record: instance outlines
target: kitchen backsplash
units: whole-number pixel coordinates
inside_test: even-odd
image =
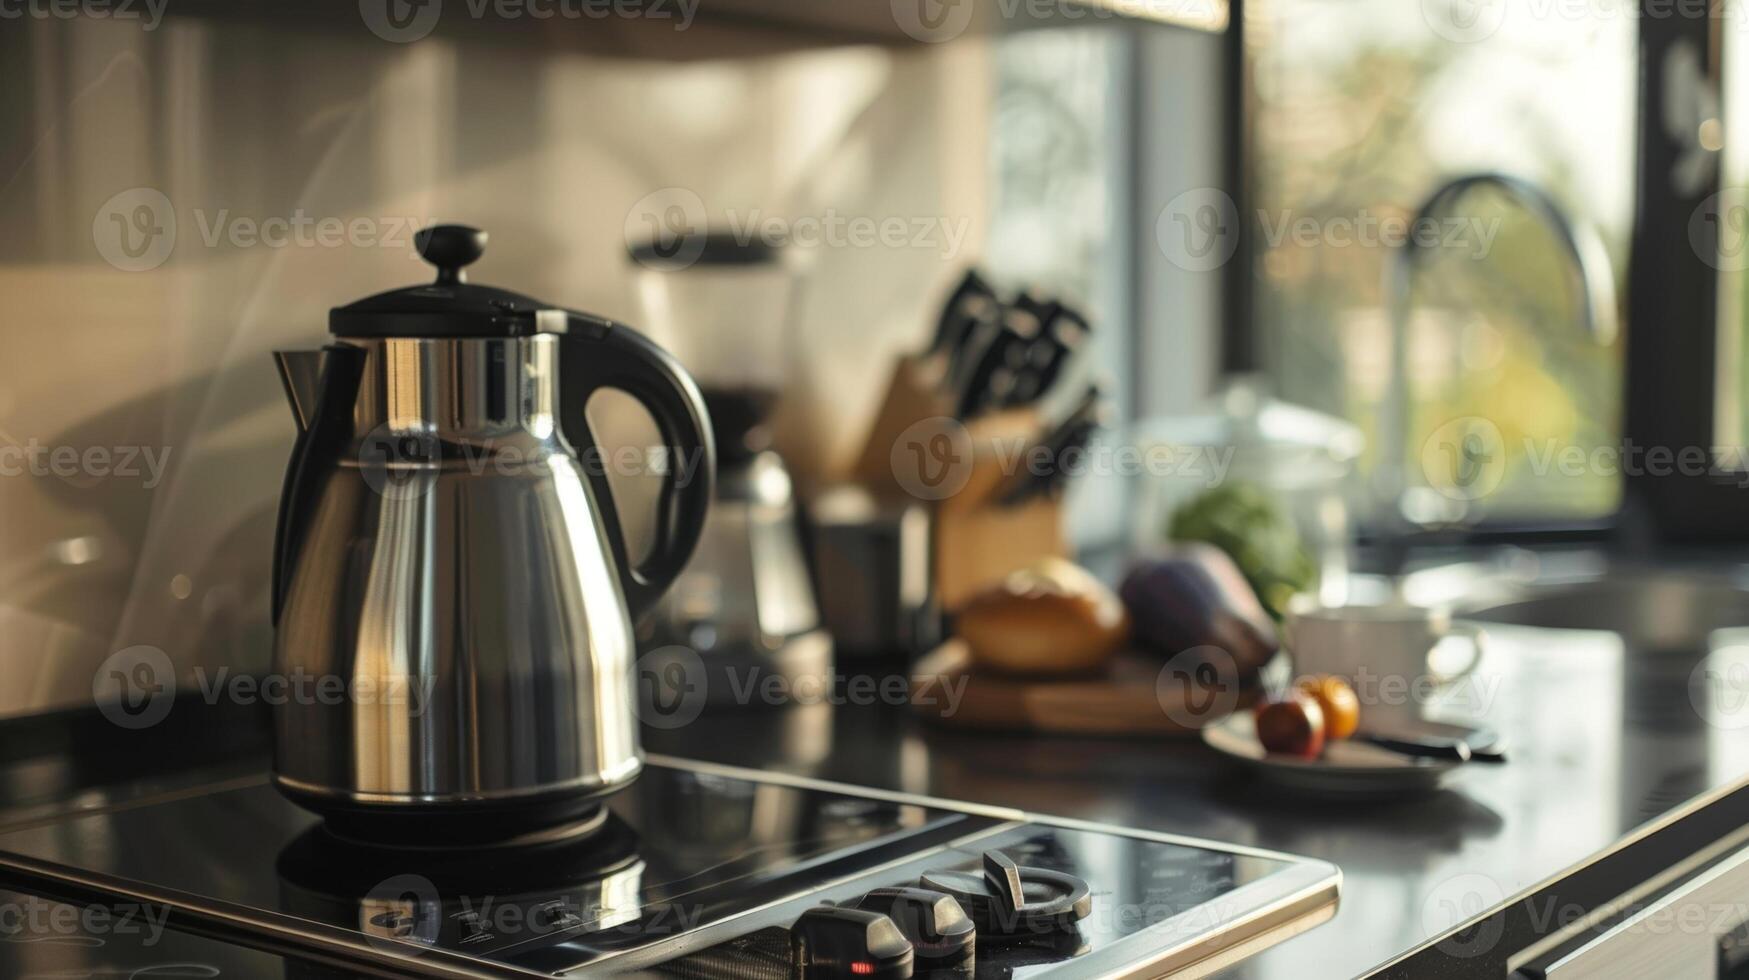
[[[785,449],[803,475],[828,473],[848,460],[885,377],[869,366],[920,340],[943,287],[982,247],[991,51],[985,42],[907,48],[847,47],[719,61],[660,62],[431,39],[393,44],[362,30],[294,31],[279,26],[183,17],[155,25],[109,20],[8,22],[0,51],[32,83],[0,93],[0,295],[6,296],[5,359],[0,364],[0,717],[89,702],[94,672],[115,652],[144,644],[167,652],[188,688],[219,668],[262,670],[270,653],[267,595],[275,502],[294,431],[269,352],[323,343],[328,307],[428,276],[411,249],[412,231],[437,219],[477,224],[493,234],[476,279],[637,322],[625,245],[678,200],[720,226],[777,228],[812,244],[796,337],[800,364],[782,425]],[[830,229],[892,218],[932,229],[905,247],[866,247]],[[603,442],[639,440],[642,421],[606,410]]]

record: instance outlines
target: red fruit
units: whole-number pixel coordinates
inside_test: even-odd
[[[1290,694],[1286,698],[1263,705],[1255,713],[1256,730],[1260,742],[1269,752],[1311,758],[1321,755],[1326,739],[1325,722],[1322,711],[1316,701],[1297,694]]]

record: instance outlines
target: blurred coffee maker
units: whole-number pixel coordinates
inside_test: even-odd
[[[630,253],[647,329],[697,378],[711,416],[718,450],[716,495],[702,539],[690,564],[640,630],[645,675],[660,684],[697,684],[690,672],[704,666],[708,705],[761,700],[772,674],[782,677],[788,688],[827,680],[834,659],[830,635],[823,628],[803,550],[792,483],[781,456],[772,449],[768,419],[782,392],[794,350],[790,321],[799,279],[781,251],[760,241],[722,233],[674,236],[633,247]]]

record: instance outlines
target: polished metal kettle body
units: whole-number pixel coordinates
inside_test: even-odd
[[[463,838],[565,824],[590,812],[596,799],[635,778],[641,766],[636,714],[634,616],[652,606],[693,549],[709,501],[712,446],[701,397],[671,358],[625,327],[566,311],[532,310],[527,322],[494,336],[339,336],[323,351],[278,356],[301,432],[282,498],[276,568],[275,723],[275,781],[283,793],[366,836]],[[647,403],[672,453],[691,453],[687,466],[669,466],[656,548],[642,563],[630,561],[584,410],[588,395],[603,387],[623,388]],[[461,321],[452,333],[484,332]]]

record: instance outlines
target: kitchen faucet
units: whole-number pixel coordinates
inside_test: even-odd
[[[1414,281],[1431,244],[1413,231],[1450,217],[1460,200],[1474,188],[1486,186],[1498,189],[1539,219],[1571,262],[1569,267],[1576,291],[1578,324],[1582,334],[1601,346],[1613,342],[1618,328],[1618,313],[1613,274],[1607,254],[1593,228],[1568,216],[1543,189],[1521,178],[1493,172],[1479,172],[1456,177],[1439,186],[1417,210],[1409,226],[1412,231],[1389,264],[1386,273],[1387,309],[1391,331],[1390,376],[1379,419],[1380,456],[1374,478],[1379,502],[1385,505],[1381,530],[1390,572],[1400,571],[1405,536],[1422,525],[1408,505],[1409,461],[1406,444],[1410,406],[1408,345]],[[1477,451],[1466,443],[1464,453]]]

